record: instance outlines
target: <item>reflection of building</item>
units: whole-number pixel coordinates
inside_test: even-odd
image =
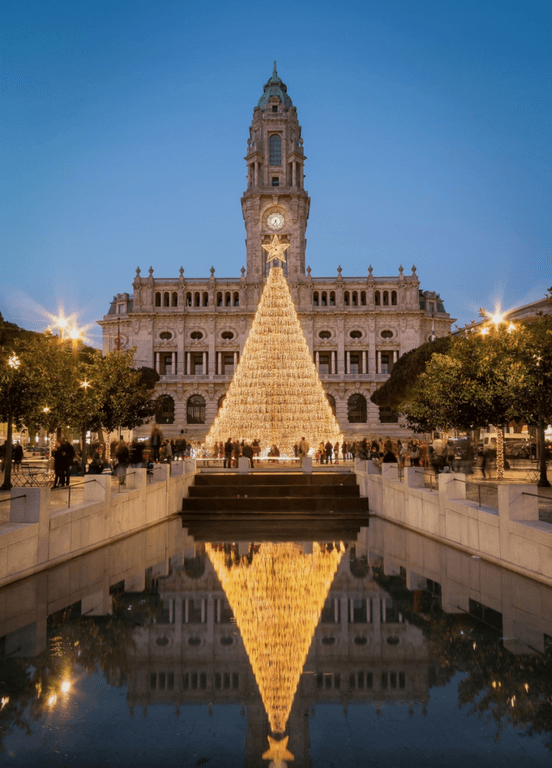
[[[247,187],[241,201],[246,231],[246,265],[240,277],[216,277],[212,268],[210,277],[188,279],[181,268],[178,278],[156,278],[151,267],[147,276],[137,270],[132,293],[116,294],[107,315],[102,319],[104,352],[117,348],[118,341],[123,348],[137,347],[137,364],[155,367],[162,378],[155,388],[160,399],[158,418],[165,426],[166,435],[176,436],[184,427],[190,436],[203,437],[209,429],[235,369],[260,298],[267,267],[267,253],[262,247],[276,233],[289,245],[285,267],[291,291],[312,355],[343,432],[348,436],[400,432],[394,415],[371,404],[370,394],[386,379],[399,356],[432,337],[449,334],[451,321],[438,294],[421,290],[415,267],[406,275],[401,265],[393,276],[375,276],[367,261],[364,276],[344,277],[339,265],[334,276],[314,277],[306,261],[306,231],[311,201],[304,186],[305,156],[298,117],[285,85],[274,70],[254,111],[247,144]],[[335,262],[346,259],[346,254],[338,254]]]
[[[155,622],[136,630],[128,677],[128,701],[131,708],[161,703],[200,704],[245,703],[247,710],[247,766],[259,765],[259,755],[266,749],[270,727],[245,648],[225,595],[207,557],[187,560],[158,582],[164,611]],[[350,703],[369,702],[376,705],[393,702],[425,703],[428,699],[433,667],[430,650],[420,630],[406,623],[387,594],[375,584],[363,558],[356,558],[353,551],[343,558],[323,610],[298,687],[288,724],[289,746],[297,766],[309,766],[308,716],[317,703],[341,702],[346,709]]]

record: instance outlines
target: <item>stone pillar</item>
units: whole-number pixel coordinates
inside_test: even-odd
[[[366,350],[362,350],[362,373],[365,374],[368,372],[367,365],[367,355]]]
[[[308,456],[307,457],[303,457],[302,462],[302,470],[304,474],[312,474],[312,457]]]
[[[297,176],[296,161],[292,161],[292,187],[296,187],[297,185]]]
[[[348,374],[350,373],[350,351],[346,351],[346,368],[345,373]]]
[[[188,375],[192,374],[191,373],[191,353],[188,351],[186,354],[186,369],[185,373]]]
[[[377,374],[381,373],[381,352],[380,350],[376,350],[376,372]]]
[[[203,352],[203,375],[207,375],[207,352]]]
[[[217,356],[217,372],[220,376],[222,373],[222,353],[218,351]]]
[[[319,370],[319,353],[317,350],[315,353],[315,365],[318,372]]]
[[[156,372],[159,373],[159,352],[154,352],[154,367]]]
[[[238,353],[236,350],[233,354],[234,364],[234,371],[237,367],[238,363]]]
[[[334,350],[331,354],[332,354],[333,361],[333,365],[332,372],[335,374],[339,373],[338,372],[337,359],[337,351]]]

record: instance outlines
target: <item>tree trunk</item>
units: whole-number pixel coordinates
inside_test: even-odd
[[[540,476],[537,485],[540,487],[550,487],[550,483],[547,478],[546,446],[545,443],[545,420],[543,416],[539,416],[538,436],[539,454],[539,462]]]
[[[496,425],[497,442],[496,443],[496,460],[497,476],[497,480],[504,480],[504,442],[503,429],[501,425]]]
[[[4,480],[0,489],[8,491],[12,489],[11,479],[12,459],[12,447],[13,425],[13,420],[11,414],[8,416],[7,427],[7,434],[5,446],[4,469]]]

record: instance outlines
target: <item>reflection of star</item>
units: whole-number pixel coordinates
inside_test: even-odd
[[[273,760],[274,762],[275,768],[281,768],[284,759],[290,761],[294,761],[294,756],[287,748],[287,743],[289,739],[289,736],[287,736],[279,742],[269,736],[268,737],[270,748],[261,755],[264,760]]]
[[[283,253],[290,247],[289,243],[280,242],[279,236],[275,234],[270,242],[266,244],[262,243],[262,248],[268,252],[267,263],[274,259],[278,259],[284,262],[287,261]]]

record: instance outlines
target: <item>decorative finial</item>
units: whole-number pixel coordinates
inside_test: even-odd
[[[412,274],[416,274],[416,267],[414,264],[411,269],[412,269]]]
[[[276,65],[276,60],[274,60],[273,69],[273,76],[278,77]]]
[[[136,276],[139,277],[141,273],[141,271],[139,267],[137,267],[136,270]]]
[[[342,271],[342,267],[339,265],[337,269],[338,274],[341,275]]]
[[[184,274],[184,270],[182,266],[181,266],[179,270],[180,279],[183,279]]]
[[[215,268],[212,266],[210,269],[211,278],[212,277],[214,277],[215,272]]]
[[[244,276],[246,271],[244,266],[242,266],[241,270],[241,274],[243,278]]]
[[[307,270],[307,274],[310,279],[311,276],[311,268],[312,267],[308,266],[306,272]]]
[[[368,270],[369,275],[371,278],[373,273],[373,269],[372,265],[369,265]]]
[[[153,275],[154,270],[153,269],[150,265],[149,272],[150,277],[154,276]]]
[[[404,270],[404,269],[402,265],[400,265],[399,268],[399,272],[402,277]]]

